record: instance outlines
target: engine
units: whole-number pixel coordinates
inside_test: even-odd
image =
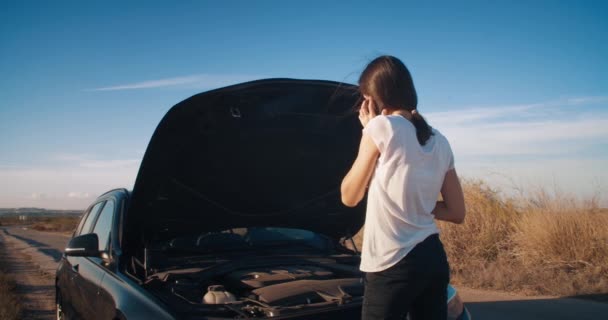
[[[176,276],[167,277],[163,287],[168,288],[173,297],[184,300],[190,305],[199,305],[205,307],[222,307],[231,310],[245,318],[272,317],[300,311],[305,309],[324,308],[348,304],[354,301],[361,301],[363,294],[363,283],[360,272],[350,265],[330,264],[326,266],[312,265],[290,265],[286,264],[267,267],[243,268],[217,275],[210,279],[198,279],[192,274],[180,274]]]
[[[280,267],[237,271],[228,275],[227,279],[242,290],[246,291],[251,289],[250,293],[256,300],[272,306],[289,306],[324,302],[329,301],[339,301],[343,302],[353,296],[359,296],[363,294],[363,288],[362,279],[353,277],[340,278],[331,270],[313,266],[278,266]]]

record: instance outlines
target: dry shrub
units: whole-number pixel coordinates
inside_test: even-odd
[[[457,271],[465,271],[471,262],[492,262],[497,260],[502,253],[509,249],[511,245],[509,236],[514,230],[514,220],[519,214],[510,202],[502,201],[497,191],[493,190],[480,181],[468,181],[463,183],[467,208],[467,214],[465,223],[458,225],[445,222],[438,222],[441,230],[441,237],[449,257],[452,268]]]
[[[607,300],[608,294],[608,209],[600,209],[598,196],[583,200],[560,191],[556,187],[553,193],[541,188],[529,193],[522,191],[518,196],[507,198],[481,181],[463,181],[467,212],[465,223],[458,225],[438,221],[442,241],[446,250],[452,271],[451,278],[453,283],[473,287],[514,291],[526,294],[546,294],[568,296],[592,294],[600,294],[599,300]],[[354,238],[358,248],[361,248],[363,234],[362,229]]]
[[[80,217],[53,217],[51,218],[42,218],[38,219],[30,228],[40,231],[63,232],[73,232],[76,227]]]
[[[571,269],[600,267],[604,266],[608,268],[608,215],[604,214],[582,213],[554,213],[541,211],[527,214],[521,217],[512,238],[516,245],[514,250],[521,262],[528,266],[542,266],[548,268],[562,268]]]
[[[22,224],[22,221],[19,220],[18,217],[8,216],[10,217],[3,216],[1,217],[0,218],[0,226],[9,226],[18,224]]]
[[[534,294],[572,295],[608,293],[608,213],[598,208],[598,199],[582,200],[558,191],[551,193],[541,189],[535,192],[508,199],[501,196],[499,192],[478,181],[464,181],[467,216],[464,224],[456,225],[440,222],[441,236],[451,264],[453,281],[469,286],[498,289]]]
[[[577,201],[574,197],[559,193],[553,196],[549,196],[545,193],[538,193],[526,207],[527,214],[523,215],[517,222],[515,231],[512,236],[515,246],[513,251],[517,259],[528,272],[548,281],[543,288],[543,293],[567,295],[608,293],[608,214],[598,209],[596,200],[584,201]],[[549,197],[553,201],[537,201]]]

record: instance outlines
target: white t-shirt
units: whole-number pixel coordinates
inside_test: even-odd
[[[423,147],[418,142],[414,125],[404,117],[398,115],[378,116],[369,121],[363,132],[371,137],[381,153],[369,186],[362,252],[360,269],[365,272],[376,272],[384,270],[394,265],[407,255],[415,246],[429,236],[439,232],[431,212],[435,206],[447,171],[454,168],[453,154],[447,139],[436,130]]]

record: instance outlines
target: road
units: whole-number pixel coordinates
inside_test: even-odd
[[[63,250],[71,236],[67,234],[52,232],[42,232],[24,227],[14,227],[10,228],[6,228],[9,233],[14,236],[29,243],[44,253],[52,257],[56,261],[60,260]]]
[[[523,320],[550,319],[575,319],[586,320],[588,319],[608,319],[608,303],[571,298],[564,298],[544,296],[540,297],[531,297],[491,291],[462,288],[458,288],[461,295],[474,319],[490,319],[494,320],[513,319]],[[0,229],[0,236],[15,243],[21,243],[21,250],[29,255],[33,261],[37,263],[45,273],[52,273],[69,238],[67,235],[47,232],[40,232],[35,230],[18,227],[5,227]],[[37,294],[43,297],[52,294],[52,287],[44,283],[41,288],[36,289]],[[19,272],[32,272],[25,269]],[[41,290],[50,292],[41,294]]]
[[[23,312],[22,319],[45,320],[55,319],[54,273],[57,263],[61,256],[61,251],[68,239],[68,236],[58,234],[24,230],[20,228],[0,228],[0,258],[4,265],[8,268],[16,283],[16,290],[20,297],[20,302]]]

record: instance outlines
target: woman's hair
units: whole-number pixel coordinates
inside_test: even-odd
[[[359,89],[362,95],[370,95],[378,107],[380,111],[386,108],[407,110],[411,112],[417,108],[417,95],[410,72],[403,63],[398,58],[391,56],[379,56],[368,64],[362,73],[359,79]],[[425,144],[433,133],[430,127],[420,113],[416,111],[412,115],[411,121],[415,127],[418,141],[421,145]]]

